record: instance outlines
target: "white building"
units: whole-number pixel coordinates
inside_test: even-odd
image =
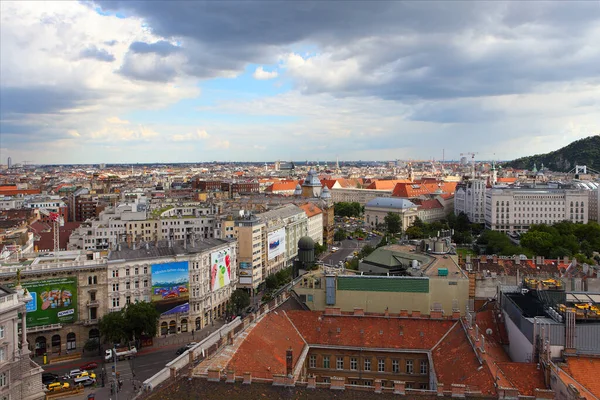
[[[235,290],[238,278],[237,267],[237,242],[219,239],[204,239],[184,244],[182,241],[160,243],[159,248],[150,243],[130,248],[123,246],[109,253],[107,270],[108,296],[108,308],[110,312],[120,310],[128,304],[140,301],[152,301],[163,308],[159,326],[159,335],[170,334],[202,329],[216,319],[224,316],[231,294]],[[171,296],[169,291],[163,293],[157,284],[160,268],[177,269],[188,282],[187,291],[180,288]],[[178,302],[181,307],[169,306],[170,301],[177,303],[179,296],[187,300],[187,305]],[[221,271],[218,260],[219,254],[223,255],[223,268]]]
[[[567,220],[576,223],[587,223],[588,217],[589,196],[587,191],[562,189],[504,189],[494,188],[486,191],[485,212],[485,224],[487,229],[496,230],[504,232],[526,232],[532,224],[551,224]]]
[[[419,215],[418,210],[418,206],[406,199],[393,197],[389,198],[376,198],[368,202],[365,206],[364,216],[366,224],[372,227],[376,227],[381,224],[385,223],[385,218],[389,212],[399,214],[401,218],[401,230],[403,231],[412,225],[416,217]]]
[[[341,202],[357,202],[363,205],[376,198],[387,197],[391,197],[393,190],[362,189],[356,188],[339,188],[334,185],[330,191],[332,200],[334,203]]]
[[[20,324],[24,324],[26,308],[25,301],[28,297],[31,302],[31,296],[23,292],[19,286],[15,291],[0,285],[0,399],[21,400],[36,400],[45,398],[41,377],[42,368],[30,359],[26,336],[20,333],[26,331]],[[23,315],[22,319],[19,314]]]
[[[323,213],[321,209],[315,205],[311,203],[305,204],[300,206],[307,216],[308,220],[307,228],[308,226],[308,236],[316,243],[323,244]]]
[[[471,223],[485,223],[485,206],[486,180],[474,179],[457,185],[454,200],[454,212],[456,216],[462,213],[466,214]]]
[[[17,209],[22,208],[24,203],[24,199],[23,198],[19,198],[6,196],[0,196],[0,210],[4,210]]]

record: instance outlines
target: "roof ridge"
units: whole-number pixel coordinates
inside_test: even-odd
[[[444,340],[454,328],[458,323],[458,321],[456,321],[440,339],[430,350],[433,354],[433,352]]]
[[[292,321],[287,314],[288,313],[284,310],[282,310],[286,318],[290,323],[292,326],[296,331],[302,340],[305,344],[306,345],[308,345],[308,343]]]

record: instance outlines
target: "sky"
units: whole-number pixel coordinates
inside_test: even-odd
[[[85,1],[0,1],[0,164],[10,155],[14,163],[115,163],[310,160],[424,160],[459,159],[461,153],[477,152],[476,158],[505,160],[555,150],[575,140],[600,133],[600,1],[467,2],[335,1]]]

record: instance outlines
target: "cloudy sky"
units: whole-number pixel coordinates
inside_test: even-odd
[[[553,150],[580,138],[600,133],[600,2],[516,2],[291,1],[182,1],[14,2],[0,1],[0,161],[47,163],[156,162],[299,160],[340,160],[433,159],[458,159],[461,152],[478,152],[481,159],[506,159]]]

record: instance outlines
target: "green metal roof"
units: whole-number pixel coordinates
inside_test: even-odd
[[[417,293],[429,293],[429,279],[420,277],[384,277],[362,276],[338,276],[337,281],[337,290],[358,291],[400,292]]]

